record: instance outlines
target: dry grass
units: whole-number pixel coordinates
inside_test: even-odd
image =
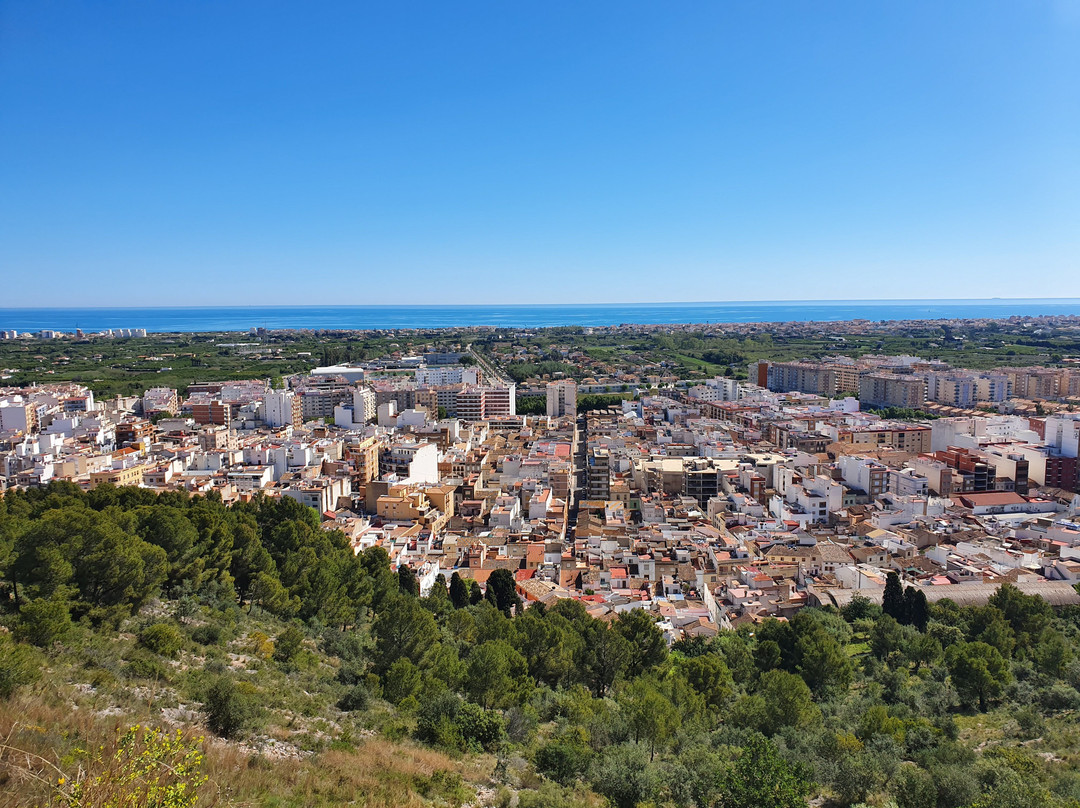
[[[362,741],[355,750],[333,750],[302,759],[264,759],[232,744],[214,740],[204,743],[208,781],[198,789],[199,806],[309,806],[353,804],[376,808],[458,805],[471,799],[477,785],[486,784],[495,762],[489,756],[458,761],[441,753],[409,743],[396,743],[378,737]],[[0,753],[0,808],[25,808],[55,804],[57,779],[85,776],[85,757],[75,751],[104,745],[107,758],[124,729],[137,719],[102,719],[40,694],[26,694],[0,704],[0,739],[6,739]],[[202,737],[204,731],[192,727],[188,738]]]
[[[438,752],[410,744],[395,743],[378,738],[365,741],[352,751],[330,751],[302,760],[280,760],[266,761],[244,755],[234,747],[214,744],[208,754],[210,782],[224,784],[222,796],[227,804],[241,806],[268,805],[291,806],[338,805],[355,802],[368,808],[427,806],[433,804],[454,804],[471,795],[477,785],[488,782],[483,770],[491,770],[494,762],[485,758],[467,762],[454,760]]]

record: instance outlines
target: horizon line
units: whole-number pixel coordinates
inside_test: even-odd
[[[510,303],[324,303],[299,304],[271,303],[208,305],[149,305],[131,304],[127,305],[3,306],[0,311],[43,311],[145,309],[166,310],[193,309],[207,310],[224,309],[274,309],[383,308],[536,308],[540,307],[570,308],[636,306],[655,308],[670,306],[702,306],[725,305],[745,306],[760,305],[782,305],[851,304],[862,303],[902,305],[906,304],[939,303],[968,304],[1005,303],[1065,303],[1080,302],[1080,297],[991,297],[987,298],[874,298],[840,299],[678,301],[655,302],[651,301],[626,302]]]

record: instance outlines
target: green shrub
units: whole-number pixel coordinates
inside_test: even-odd
[[[287,663],[293,660],[302,647],[305,636],[301,630],[294,626],[289,626],[278,635],[274,642],[273,659],[280,663]]]
[[[16,630],[17,637],[40,647],[48,647],[58,642],[62,642],[69,634],[72,628],[70,609],[67,602],[58,598],[47,599],[39,598],[25,603],[20,610],[20,620]]]
[[[7,635],[0,635],[0,698],[5,699],[10,698],[18,688],[31,683],[37,679],[41,665],[40,653],[25,644],[15,642]]]
[[[559,740],[554,740],[545,744],[537,751],[535,764],[538,771],[553,780],[565,785],[570,783],[587,770],[592,757],[592,751],[586,746]]]
[[[178,628],[169,623],[160,622],[149,625],[139,633],[138,640],[141,645],[154,653],[170,658],[175,657],[184,644],[184,637]]]
[[[417,735],[420,740],[448,749],[459,751],[468,749],[492,751],[505,739],[505,729],[502,717],[497,712],[482,709],[479,705],[465,702],[457,696],[447,693],[426,705],[418,717]]]
[[[144,652],[134,654],[130,657],[125,668],[126,672],[130,677],[156,680],[165,679],[167,675],[166,667],[155,657]]]
[[[148,727],[134,726],[116,739],[115,750],[101,746],[87,754],[83,762],[85,774],[76,778],[59,777],[54,798],[50,803],[67,808],[88,808],[92,806],[157,806],[161,808],[192,808],[198,801],[198,790],[207,780],[205,773],[205,758],[198,741],[187,741],[179,729],[172,734]]]
[[[210,729],[222,738],[237,738],[254,726],[262,711],[255,698],[254,687],[239,685],[227,676],[217,676],[208,689],[204,704]]]
[[[207,623],[199,626],[194,629],[191,634],[192,639],[202,645],[207,646],[214,646],[219,645],[222,641],[224,633],[220,626],[211,623]]]
[[[366,686],[362,684],[356,684],[347,691],[339,700],[337,704],[338,708],[344,711],[359,711],[366,710],[369,706],[371,695]]]

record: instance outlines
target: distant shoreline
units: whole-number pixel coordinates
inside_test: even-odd
[[[807,323],[836,323],[856,320],[901,321],[1005,319],[1011,317],[1080,316],[1080,299],[998,299],[825,301],[700,303],[441,305],[155,307],[14,308],[0,308],[0,330],[35,332],[43,330],[95,333],[113,329],[144,329],[149,333],[249,332],[253,327],[274,330],[390,330],[486,327],[523,329],[574,326],[591,327],[689,325]]]

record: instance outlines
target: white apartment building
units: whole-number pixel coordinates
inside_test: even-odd
[[[577,413],[576,401],[577,393],[577,384],[571,380],[549,382],[546,389],[546,412],[548,417],[576,417]]]
[[[376,420],[377,414],[377,404],[375,391],[368,387],[357,387],[353,392],[353,421],[356,423],[370,423]]]
[[[704,384],[692,386],[687,392],[688,396],[696,400],[712,402],[738,401],[740,393],[740,386],[734,378],[718,377],[706,381]]]
[[[463,384],[475,385],[479,384],[479,369],[475,367],[453,366],[419,367],[415,372],[415,379],[418,385],[434,386]]]
[[[263,397],[263,419],[268,427],[277,428],[291,425],[300,426],[294,420],[296,394],[291,390],[272,390]]]

